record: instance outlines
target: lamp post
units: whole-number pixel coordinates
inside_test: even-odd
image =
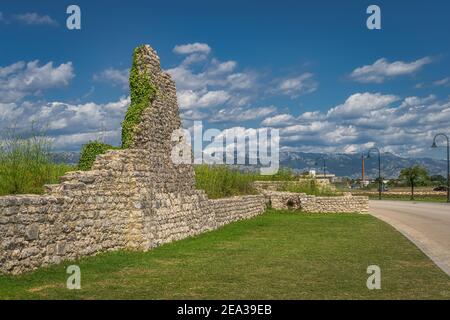
[[[368,152],[367,158],[371,158],[371,156],[370,156],[372,151],[376,151],[378,154],[378,171],[379,189],[379,200],[383,199],[382,198],[382,187],[381,170],[381,153],[379,149],[375,147],[373,148],[371,148]]]
[[[321,156],[323,157],[318,157],[315,162],[316,167],[319,163],[319,159],[320,161],[322,158],[323,162],[323,177],[325,180],[326,176],[326,161],[325,157]]]
[[[431,147],[433,148],[437,148],[436,139],[437,137],[441,136],[445,138],[446,138],[447,142],[447,202],[450,203],[450,143],[449,138],[446,134],[442,133],[439,133],[434,136],[433,143]]]

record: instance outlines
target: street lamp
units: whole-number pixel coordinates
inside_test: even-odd
[[[450,203],[450,143],[449,138],[446,134],[442,133],[439,133],[434,136],[433,143],[431,147],[433,148],[437,148],[436,139],[439,136],[446,138],[447,142],[447,202]]]
[[[315,161],[315,163],[316,167],[319,163],[319,159],[320,161],[322,158],[323,162],[323,178],[326,178],[326,161],[325,157],[321,156],[322,157],[318,157]]]
[[[372,151],[376,151],[378,154],[378,169],[379,191],[379,200],[383,199],[382,198],[382,187],[381,170],[381,153],[379,149],[375,147],[372,147],[368,152],[367,158],[371,158],[370,154],[371,154]]]

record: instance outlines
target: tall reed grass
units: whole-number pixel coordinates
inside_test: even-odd
[[[70,166],[65,164],[58,164],[52,163],[51,150],[52,145],[50,139],[41,133],[34,131],[25,135],[19,135],[11,131],[6,136],[0,143],[0,195],[32,193],[30,194],[42,194],[44,191],[44,184],[58,183],[58,178],[66,172],[74,169]]]
[[[338,194],[330,188],[319,187],[314,180],[306,181],[303,183],[293,182],[298,180],[298,176],[289,168],[281,168],[276,175],[261,175],[257,172],[245,172],[223,165],[195,165],[196,181],[196,187],[205,191],[210,198],[220,198],[238,195],[255,194],[257,193],[251,184],[255,181],[285,181],[280,186],[279,191],[285,191],[303,193],[319,196],[333,196]]]
[[[251,182],[255,181],[253,173],[243,173],[236,169],[231,169],[224,165],[217,165],[213,166],[203,165],[195,166],[196,182],[196,187],[205,191],[210,198],[217,198],[248,194],[255,194],[256,192],[252,186]]]

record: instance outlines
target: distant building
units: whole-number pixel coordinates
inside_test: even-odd
[[[338,182],[339,178],[334,174],[328,173],[324,174],[316,174],[315,177],[316,179],[321,180],[319,179],[329,180],[331,183]]]

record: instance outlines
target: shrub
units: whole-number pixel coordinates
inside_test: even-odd
[[[71,166],[64,164],[53,164],[51,158],[51,140],[42,134],[33,131],[31,134],[19,136],[12,132],[3,140],[0,146],[0,195],[29,193],[38,194],[43,194],[45,184],[57,183],[59,177],[68,171],[73,170]]]
[[[91,169],[93,164],[96,159],[97,155],[102,154],[109,150],[120,149],[111,145],[103,143],[99,141],[92,141],[82,146],[82,149],[78,165],[78,169],[86,171]]]
[[[142,113],[151,103],[156,94],[156,89],[152,84],[149,75],[144,72],[139,72],[138,57],[139,51],[141,50],[142,46],[135,48],[132,65],[130,72],[130,93],[131,103],[127,111],[123,122],[122,123],[122,148],[128,148],[131,146],[133,139],[133,132],[135,127],[141,120]]]

